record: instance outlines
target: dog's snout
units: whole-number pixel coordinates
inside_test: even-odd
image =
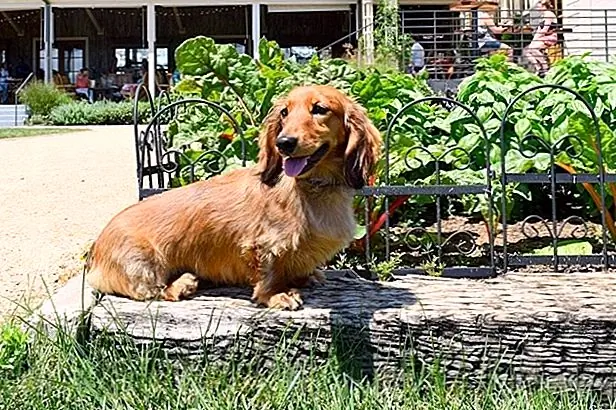
[[[289,155],[293,153],[296,148],[298,144],[298,140],[297,138],[285,135],[283,135],[278,137],[276,141],[276,145],[280,152]]]

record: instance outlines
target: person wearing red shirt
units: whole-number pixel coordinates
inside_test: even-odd
[[[93,92],[90,88],[89,72],[87,68],[82,68],[76,78],[75,85],[75,90],[76,94],[85,95],[90,103],[93,103]]]

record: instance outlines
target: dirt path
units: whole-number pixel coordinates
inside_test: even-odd
[[[132,128],[107,126],[67,134],[0,140],[0,157],[2,161],[0,175],[0,319],[14,312],[18,301],[33,307],[47,294],[46,286],[51,292],[81,267],[80,255],[114,214],[137,200]]]

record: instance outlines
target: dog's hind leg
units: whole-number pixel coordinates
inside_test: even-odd
[[[162,294],[162,299],[169,301],[177,301],[191,297],[196,293],[199,282],[198,278],[193,273],[185,273],[178,278],[174,280],[163,289]]]

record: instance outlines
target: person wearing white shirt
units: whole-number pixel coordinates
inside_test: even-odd
[[[478,45],[480,50],[491,54],[496,51],[500,51],[505,53],[510,61],[512,60],[513,54],[511,47],[495,38],[495,35],[501,34],[506,30],[505,26],[497,26],[492,16],[488,12],[482,11],[478,11]]]
[[[416,37],[413,37],[414,42],[411,48],[411,73],[416,74],[420,72],[424,68],[425,64],[425,51],[423,47]]]

